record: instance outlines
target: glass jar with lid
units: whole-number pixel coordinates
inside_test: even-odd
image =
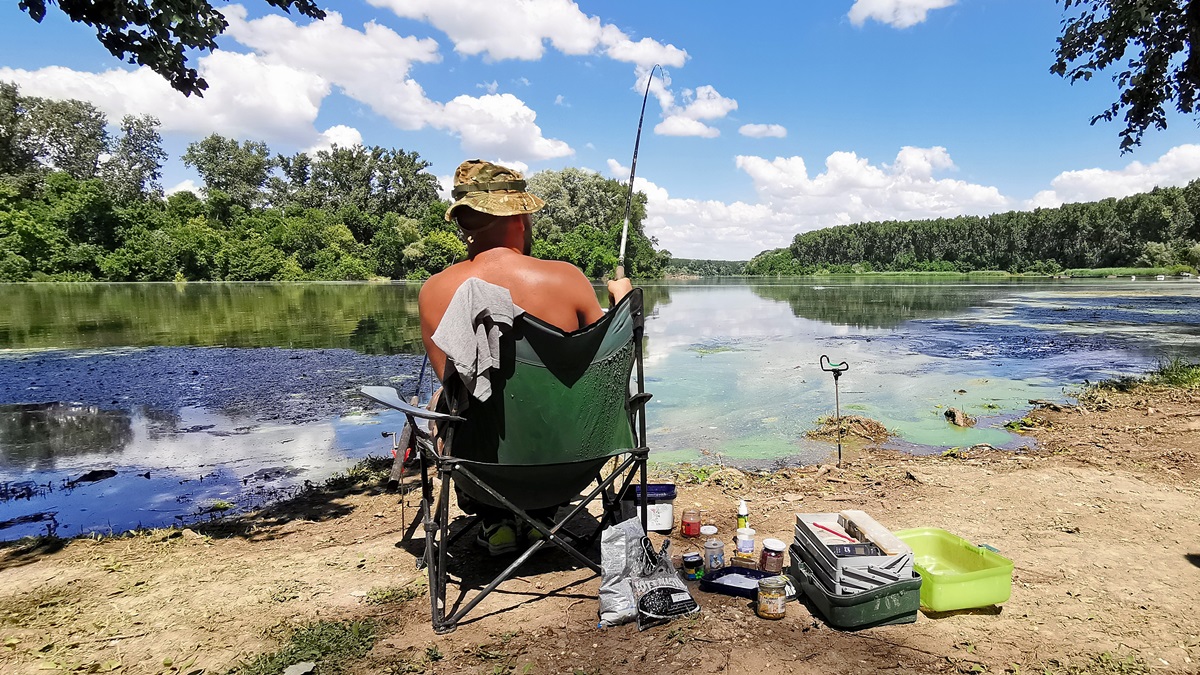
[[[786,577],[778,575],[764,578],[759,581],[758,594],[756,605],[756,612],[759,617],[766,619],[781,619],[786,615],[787,581]]]
[[[759,568],[761,571],[768,572],[775,574],[782,574],[784,563],[784,553],[786,546],[784,542],[780,540],[772,538],[765,538],[762,543],[762,549],[759,561]]]

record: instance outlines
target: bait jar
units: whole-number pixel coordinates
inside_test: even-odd
[[[786,546],[783,541],[772,538],[768,538],[763,540],[763,547],[759,561],[759,568],[761,571],[768,572],[775,574],[782,574],[784,563],[784,553]]]
[[[756,614],[760,617],[766,619],[782,619],[786,613],[786,600],[787,596],[786,585],[786,578],[782,576],[773,576],[759,580]]]

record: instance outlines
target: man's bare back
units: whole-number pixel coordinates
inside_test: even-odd
[[[574,331],[599,319],[603,314],[592,285],[579,269],[569,263],[536,259],[509,248],[493,248],[478,253],[471,259],[454,265],[426,281],[420,292],[419,305],[423,341],[435,373],[442,379],[446,360],[445,354],[433,343],[432,337],[457,289],[468,279],[474,277],[508,289],[515,304],[527,312],[565,331]]]
[[[533,226],[530,215],[546,205],[541,199],[525,191],[526,183],[519,172],[481,160],[469,160],[458,167],[452,193],[456,200],[446,212],[446,219],[457,223],[466,238],[468,258],[431,277],[422,288],[418,299],[423,341],[435,373],[442,379],[446,364],[446,354],[434,344],[432,338],[458,288],[471,277],[508,289],[514,303],[528,313],[565,331],[573,331],[597,321],[604,315],[591,284],[578,268],[566,262],[541,260],[531,256]],[[610,302],[617,302],[633,288],[627,278],[609,282]]]

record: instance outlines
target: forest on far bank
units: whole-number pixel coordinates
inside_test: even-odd
[[[760,252],[746,265],[745,274],[760,276],[786,276],[824,273],[1005,271],[1015,274],[1057,274],[1072,270],[1135,268],[1158,268],[1170,273],[1195,272],[1200,263],[1200,178],[1183,187],[1167,187],[1125,197],[1025,211],[1012,211],[998,214],[908,221],[866,222],[825,228],[796,235],[789,247]]]
[[[376,278],[421,280],[466,257],[466,249],[454,224],[443,220],[448,203],[439,197],[441,187],[417,152],[377,147],[338,147],[290,156],[272,153],[265,143],[213,135],[188,145],[182,160],[203,178],[197,194],[184,190],[165,197],[160,180],[165,154],[156,118],[127,116],[113,128],[102,112],[89,102],[22,96],[15,85],[0,82],[0,281],[357,280]],[[570,168],[530,175],[528,189],[546,200],[548,206],[534,215],[534,256],[572,262],[594,279],[612,273],[616,265],[627,196],[626,185],[590,172]],[[631,214],[626,269],[630,277],[659,278],[671,256],[643,233],[645,195],[636,193]]]
[[[15,85],[0,82],[0,281],[361,280],[376,278],[421,280],[464,258],[467,250],[454,225],[443,220],[448,203],[439,197],[442,187],[416,152],[372,146],[338,147],[289,155],[273,154],[265,143],[213,135],[189,144],[181,159],[202,178],[202,187],[165,196],[160,181],[165,154],[156,118],[126,116],[115,128],[90,102],[23,97]],[[785,276],[836,273],[909,272],[1055,274],[1090,269],[1154,268],[1166,273],[1195,272],[1200,263],[1200,178],[1185,186],[1158,188],[1143,194],[1023,212],[910,221],[869,222],[830,227],[796,235],[790,246],[761,253],[748,262],[673,258],[645,233],[646,195],[634,194],[626,270],[631,277]],[[596,280],[615,269],[628,189],[623,183],[578,168],[530,175],[528,189],[548,202],[534,217],[534,256],[571,262]]]

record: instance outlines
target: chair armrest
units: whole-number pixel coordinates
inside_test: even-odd
[[[631,395],[628,400],[631,406],[643,405],[649,401],[652,397],[653,394],[646,392]]]
[[[416,417],[438,421],[465,421],[463,417],[432,411],[412,405],[402,400],[394,388],[381,386],[367,386],[359,389],[364,396],[384,405]]]

